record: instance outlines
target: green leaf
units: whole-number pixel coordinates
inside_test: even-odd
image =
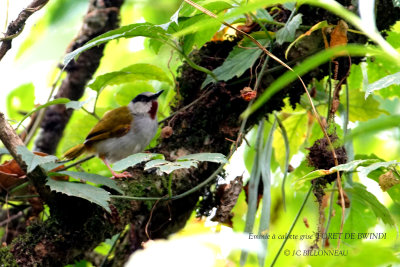
[[[140,163],[154,159],[162,159],[165,157],[161,154],[153,153],[138,153],[129,156],[121,160],[114,163],[113,166],[113,170],[117,171],[121,171],[127,169],[128,167],[132,167]]]
[[[298,29],[302,22],[302,14],[297,14],[297,15],[293,17],[290,21],[286,23],[284,27],[280,29],[276,32],[276,42],[280,45],[281,45],[286,42],[290,42],[294,41],[295,37],[296,30]]]
[[[64,66],[67,66],[70,61],[75,58],[75,59],[83,52],[95,46],[114,40],[121,38],[131,38],[140,36],[145,37],[154,38],[163,42],[167,42],[170,38],[169,34],[161,27],[150,23],[137,23],[124,26],[114,30],[109,31],[93,39],[88,42],[83,46],[67,54],[64,58]]]
[[[365,122],[360,123],[356,128],[352,129],[351,133],[347,135],[346,134],[345,141],[350,140],[362,135],[375,133],[384,130],[400,126],[400,115],[391,115],[389,116],[382,116],[376,119],[372,119]]]
[[[134,81],[143,80],[147,81],[150,80],[157,80],[163,82],[172,83],[171,81],[162,69],[154,65],[143,63],[138,63],[126,67],[119,71],[107,73],[96,77],[96,79],[87,86],[99,93],[105,86],[110,85],[117,85]]]
[[[35,89],[33,83],[28,83],[20,86],[11,91],[8,95],[6,100],[7,112],[8,116],[13,119],[20,119],[23,115],[19,112],[27,112],[34,108],[34,102],[35,96],[34,91]]]
[[[224,155],[219,153],[199,153],[195,154],[191,154],[179,157],[176,161],[180,161],[178,162],[190,160],[195,161],[205,161],[218,163],[222,163],[224,164],[228,162],[228,161]]]
[[[365,99],[364,93],[358,90],[353,89],[349,93],[349,120],[353,122],[358,121],[366,121],[370,119],[379,117],[382,113],[387,113],[386,111],[379,108],[380,103],[372,97]],[[343,105],[346,106],[346,99],[347,98],[343,97]]]
[[[400,0],[392,0],[394,7],[400,7]]]
[[[146,163],[144,170],[147,170],[152,168],[156,168],[162,172],[169,174],[174,171],[180,169],[187,169],[193,167],[197,167],[197,161],[188,160],[176,162],[172,162],[162,159],[156,159]]]
[[[110,198],[109,192],[101,188],[92,186],[88,184],[68,182],[62,181],[58,181],[48,178],[46,185],[48,185],[52,191],[54,191],[65,194],[69,196],[78,197],[87,200],[100,206],[110,213],[111,213],[108,202]]]
[[[71,101],[70,99],[66,98],[57,98],[57,99],[50,101],[43,105],[39,106],[25,115],[21,121],[19,123],[16,128],[20,128],[19,127],[23,122],[25,119],[29,117],[34,113],[42,109],[52,105],[61,104],[65,104]]]
[[[22,159],[27,165],[27,173],[29,173],[33,171],[39,165],[51,162],[55,162],[57,159],[57,157],[52,155],[46,156],[40,156],[36,155],[30,151],[24,146],[18,146],[17,149],[17,154],[21,155]]]
[[[123,191],[119,188],[114,180],[110,179],[110,178],[95,174],[83,172],[63,171],[59,172],[57,172],[57,173],[70,176],[78,179],[98,184],[104,185],[119,192],[119,193],[123,193]]]
[[[368,85],[367,89],[365,93],[365,98],[367,98],[373,91],[380,90],[384,88],[386,88],[392,85],[399,85],[400,83],[400,72],[397,72],[397,73],[390,75],[388,75],[373,83]]]
[[[256,45],[247,38],[242,40],[239,46],[235,46],[226,59],[222,65],[215,69],[213,71],[219,81],[227,81],[235,77],[239,77],[247,70],[252,67],[261,54],[263,50],[258,49]],[[264,32],[259,32],[251,34],[253,37],[265,47],[269,42],[269,40]],[[215,81],[209,74],[202,85],[203,89],[208,83]]]
[[[361,184],[357,183],[353,183],[353,187],[345,189],[350,192],[364,201],[365,205],[369,207],[374,213],[376,217],[382,219],[383,222],[391,226],[395,226],[395,222],[392,217],[390,213],[386,207],[380,203],[374,195],[367,191],[365,186]]]

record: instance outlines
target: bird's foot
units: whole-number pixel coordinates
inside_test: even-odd
[[[132,174],[126,171],[122,172],[124,173],[118,173],[114,172],[112,177],[110,178],[113,179],[129,178],[133,177],[132,176]]]

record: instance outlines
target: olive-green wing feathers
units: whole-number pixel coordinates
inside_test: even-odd
[[[132,121],[132,116],[127,106],[123,106],[125,107],[120,107],[109,111],[105,113],[103,117],[93,128],[86,138],[84,144],[90,146],[94,142],[103,140],[108,138],[119,137],[124,135],[129,132]]]

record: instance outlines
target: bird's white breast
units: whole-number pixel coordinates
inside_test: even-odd
[[[153,119],[147,114],[143,114],[134,116],[134,120],[131,124],[131,128],[127,134],[121,137],[110,138],[106,140],[101,141],[96,144],[96,151],[98,155],[105,155],[106,159],[111,163],[122,159],[132,154],[138,153],[144,150],[148,145],[156,133],[158,127],[157,116]]]

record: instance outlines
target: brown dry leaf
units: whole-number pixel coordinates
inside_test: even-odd
[[[240,193],[243,187],[243,183],[242,176],[238,176],[228,184],[220,185],[217,190],[217,197],[219,202],[215,216],[210,220],[226,224],[231,227],[233,227],[232,216],[233,218],[233,213],[231,212],[236,203]]]
[[[386,191],[392,187],[398,184],[400,184],[400,180],[396,178],[392,171],[391,170],[383,174],[379,177],[379,184],[382,190],[382,191]]]
[[[348,26],[346,22],[342,20],[340,20],[337,25],[333,30],[330,36],[330,45],[328,46],[332,47],[341,45],[345,45],[348,43],[347,34]]]
[[[0,191],[3,190],[7,190],[13,187],[23,183],[25,180],[26,176],[22,169],[19,166],[15,160],[9,160],[11,161],[6,161],[2,164],[0,166]]]

